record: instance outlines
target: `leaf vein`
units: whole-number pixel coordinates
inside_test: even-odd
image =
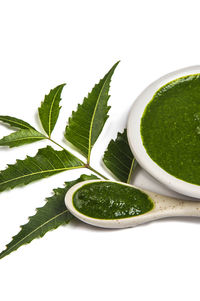
[[[59,92],[62,88],[62,86],[60,87],[59,88],[56,92],[53,98],[53,100],[51,104],[49,115],[49,138],[51,134],[51,123],[52,115],[51,117],[52,114],[53,106],[56,98]]]
[[[38,227],[31,232],[22,239],[15,244],[7,250],[4,251],[4,253],[5,255],[8,251],[10,254],[10,250],[14,248],[23,241],[27,239],[26,238],[30,236],[39,229],[41,228],[52,221],[53,220],[57,218],[68,211],[67,209],[65,210],[49,220]]]
[[[53,172],[72,169],[77,169],[83,167],[81,166],[75,166],[71,167],[68,167],[56,169],[51,170],[47,170],[39,172],[35,172],[35,173],[28,174],[18,177],[8,180],[4,181],[5,182],[0,182],[0,186],[13,181],[23,178],[27,178],[26,177],[35,175],[44,173]]]

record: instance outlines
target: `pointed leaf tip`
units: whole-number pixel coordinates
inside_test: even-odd
[[[63,88],[66,84],[65,83],[60,85],[59,85],[50,91],[48,95],[45,95],[44,101],[41,103],[41,107],[38,110],[40,119],[43,127],[48,136],[50,137],[53,130],[57,121],[61,106],[60,108],[61,95]]]
[[[0,192],[7,189],[11,189],[19,185],[26,185],[34,181],[45,178],[58,173],[68,170],[82,167],[83,163],[77,158],[67,151],[66,150],[58,151],[54,150],[50,145],[45,148],[39,149],[38,153],[33,157],[28,157],[24,160],[16,160],[16,163],[12,165],[8,165],[8,168],[0,172]]]
[[[103,128],[105,123],[108,118],[108,112],[111,106],[108,106],[109,92],[110,84],[112,76],[119,62],[116,62],[112,67],[106,74],[103,79],[100,80],[98,84],[96,84],[90,93],[84,99],[82,104],[79,104],[76,111],[71,114],[73,115],[69,118],[65,133],[65,138],[77,148],[87,159],[89,164],[90,160],[91,152],[92,148],[99,136]]]
[[[28,123],[20,119],[10,116],[6,116],[0,115],[0,120],[1,122],[9,124],[12,128],[13,127],[21,129],[31,129],[35,130],[34,127],[33,127]]]
[[[95,179],[99,179],[93,175],[87,176],[89,175],[82,175],[79,179],[68,182],[65,182],[64,188],[60,188],[54,189],[54,196],[46,198],[46,204],[42,207],[36,209],[36,214],[30,217],[28,223],[22,226],[20,232],[14,236],[11,242],[7,245],[5,250],[0,253],[0,259],[1,259],[8,255],[22,246],[29,243],[36,238],[43,237],[47,232],[55,229],[62,225],[69,223],[73,217],[68,210],[65,205],[64,201],[65,195],[70,188],[74,185],[80,182]]]
[[[10,148],[20,146],[25,144],[29,144],[40,140],[46,139],[46,137],[42,134],[33,129],[22,129],[0,139],[0,146],[9,146]]]

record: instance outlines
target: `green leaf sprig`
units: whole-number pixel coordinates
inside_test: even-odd
[[[5,250],[0,254],[0,259],[1,259],[20,247],[21,246],[29,243],[34,239],[39,237],[43,237],[48,231],[55,229],[64,224],[66,224],[71,221],[73,217],[66,207],[64,201],[65,195],[70,188],[74,185],[78,183],[83,181],[97,179],[97,177],[93,175],[89,176],[83,175],[76,180],[64,183],[64,188],[58,188],[53,190],[54,195],[46,199],[46,204],[42,207],[36,209],[36,214],[29,218],[29,222],[25,225],[21,226],[21,231],[17,235],[13,237],[12,241],[7,245]]]
[[[65,130],[65,138],[88,160],[84,162],[60,144],[51,138],[52,133],[59,116],[60,108],[61,94],[65,84],[61,84],[53,89],[46,95],[38,111],[40,120],[45,133],[41,133],[28,123],[20,119],[9,116],[0,116],[0,122],[9,124],[16,131],[0,139],[0,146],[16,147],[45,139],[60,147],[60,151],[54,149],[48,145],[44,148],[38,150],[37,154],[33,157],[28,156],[23,160],[16,160],[16,163],[8,166],[5,170],[0,171],[0,192],[7,189],[11,189],[19,185],[26,185],[34,181],[48,177],[67,170],[87,168],[103,179],[108,179],[90,165],[92,149],[100,134],[108,117],[108,112],[110,108],[108,104],[111,79],[119,62],[117,62],[95,86],[84,100],[82,104],[79,104],[77,109],[68,120],[68,124]],[[35,215],[30,218],[28,223],[21,227],[21,231],[14,237],[5,250],[0,253],[0,259],[17,249],[21,246],[30,242],[35,238],[44,236],[45,233],[69,222],[72,218],[64,203],[64,197],[67,191],[78,182],[98,178],[94,175],[88,176],[82,175],[77,180],[66,182],[63,188],[58,188],[54,190],[54,195],[48,199],[46,203],[42,208],[38,208]],[[135,160],[132,154],[127,141],[127,135],[126,130],[122,133],[118,133],[117,139],[110,142],[103,158],[103,162],[115,177],[124,182],[129,182],[136,164]]]

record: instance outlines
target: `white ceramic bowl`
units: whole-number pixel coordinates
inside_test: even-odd
[[[127,130],[129,143],[133,153],[136,159],[140,165],[142,167],[150,174],[159,181],[171,189],[182,194],[200,199],[200,186],[188,183],[177,178],[171,175],[165,171],[160,167],[150,158],[145,149],[143,145],[141,136],[140,132],[140,128],[141,118],[146,107],[153,97],[156,91],[161,87],[171,81],[180,77],[189,75],[194,74],[200,73],[200,66],[191,66],[193,67],[184,68],[168,74],[160,78],[147,87],[137,98],[134,103],[131,110],[128,121]]]

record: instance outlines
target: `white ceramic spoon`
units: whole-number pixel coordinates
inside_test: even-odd
[[[150,211],[144,214],[128,218],[116,219],[109,220],[92,218],[85,215],[76,210],[74,206],[72,201],[74,192],[82,186],[86,185],[88,183],[97,182],[97,180],[91,180],[76,184],[68,191],[65,197],[65,203],[69,211],[76,217],[84,222],[94,226],[106,228],[121,228],[132,227],[148,222],[159,219],[168,217],[183,216],[191,216],[200,217],[200,202],[192,201],[185,201],[167,197],[148,191],[140,189],[136,187],[135,188],[140,190],[148,195],[154,203],[154,208]],[[131,185],[123,184],[132,187],[135,187]],[[121,182],[115,182],[121,184]],[[113,182],[112,180],[108,182]],[[105,182],[105,180],[102,181]]]

